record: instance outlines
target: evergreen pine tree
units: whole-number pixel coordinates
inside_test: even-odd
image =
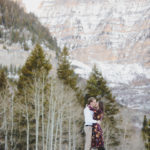
[[[111,143],[108,144],[111,145],[118,145],[119,143],[119,139],[117,139],[116,134],[118,134],[119,130],[116,127],[117,120],[113,117],[118,113],[119,110],[116,102],[114,97],[113,97],[111,92],[107,85],[107,83],[100,72],[98,70],[96,66],[94,65],[92,72],[87,82],[86,91],[87,89],[86,99],[90,97],[96,97],[101,99],[102,98],[104,99],[105,113],[105,123],[109,124],[111,133]],[[86,101],[84,102],[88,103]]]
[[[91,98],[91,96],[95,97],[99,95],[103,96],[102,97],[106,96],[111,98],[111,93],[106,84],[106,82],[103,77],[102,75],[98,70],[95,65],[94,65],[93,69],[88,81],[87,80],[87,85],[86,90],[87,88],[87,92]]]
[[[20,134],[20,136],[19,134],[21,140],[18,145],[16,149],[21,149],[26,146],[26,142],[27,132],[26,133],[27,127],[27,115],[26,108],[28,107],[28,117],[28,121],[30,125],[30,133],[29,137],[30,141],[30,146],[31,150],[34,146],[35,142],[35,124],[36,126],[35,119],[35,114],[37,107],[37,101],[41,101],[42,98],[44,102],[45,105],[48,98],[48,94],[49,87],[48,76],[49,72],[52,67],[52,66],[47,59],[41,46],[37,44],[31,54],[28,58],[25,64],[22,68],[20,72],[20,75],[19,80],[17,86],[17,92],[15,98],[15,102],[19,107],[15,107],[15,122],[18,122],[18,125],[16,127],[16,132]],[[18,136],[17,133],[16,136]]]
[[[148,123],[146,115],[144,115],[143,126],[142,131],[145,132],[147,128]]]
[[[27,60],[25,64],[22,68],[20,72],[20,76],[17,87],[18,87],[18,94],[22,94],[23,90],[26,88],[27,88],[31,87],[36,77],[37,78],[42,77],[42,74],[44,74],[46,78],[49,72],[52,67],[52,66],[45,57],[44,51],[43,50],[41,46],[37,44],[35,47],[35,48],[32,52],[30,57]]]
[[[62,52],[61,53],[59,57],[58,68],[57,70],[58,78],[64,81],[65,84],[70,86],[71,88],[75,90],[77,89],[76,84],[77,86],[77,75],[75,75],[74,70],[72,68],[68,59],[69,55],[68,49],[65,47],[64,47]]]
[[[59,59],[57,71],[58,78],[64,82],[64,84],[69,86],[76,92],[76,96],[78,100],[78,101],[83,107],[84,103],[84,98],[83,91],[78,87],[77,86],[77,81],[78,77],[75,73],[72,67],[71,68],[71,64],[69,60],[69,53],[67,48],[65,46],[59,56]]]

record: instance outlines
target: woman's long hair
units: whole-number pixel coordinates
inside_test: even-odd
[[[98,102],[99,108],[102,112],[103,114],[104,110],[104,107],[103,102],[99,100]]]

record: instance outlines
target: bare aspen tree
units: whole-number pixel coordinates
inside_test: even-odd
[[[50,121],[50,103],[49,103],[48,116],[47,121],[49,122],[47,122],[46,135],[46,142],[45,149],[48,150],[49,139],[49,135]]]
[[[11,106],[9,101],[10,101],[9,91],[7,85],[6,88],[1,91],[0,93],[0,97],[2,104],[3,114],[2,121],[3,119],[2,125],[3,123],[3,128],[2,128],[4,135],[4,148],[5,150],[9,150],[9,142],[10,144],[9,137],[10,139],[8,132],[12,130],[8,127],[10,127],[10,114],[9,116],[11,109],[10,111],[11,107],[10,109]]]
[[[22,147],[27,150],[32,149],[39,150],[43,149],[44,150],[63,150],[61,149],[75,150],[80,140],[76,137],[79,132],[79,126],[77,126],[76,122],[80,117],[80,113],[75,113],[79,105],[77,104],[73,90],[70,89],[64,85],[58,80],[55,81],[55,79],[51,80],[49,94],[45,96],[45,83],[44,76],[42,80],[35,79],[33,86],[33,91],[30,93],[28,93],[28,89],[24,89],[24,95],[22,95],[24,101],[14,101],[14,95],[12,94],[10,99],[6,99],[9,96],[2,98],[0,102],[2,105],[0,111],[0,115],[3,119],[3,123],[0,127],[1,127],[5,134],[3,141],[5,150],[17,150],[19,142],[25,143],[25,147]],[[35,143],[30,143],[31,139],[35,140]],[[15,133],[17,131],[18,136],[16,138]],[[23,126],[22,121],[26,121]],[[10,100],[10,105],[8,101],[8,100]],[[25,131],[25,137],[23,134]],[[32,121],[35,120],[35,123]]]
[[[108,122],[105,126],[105,128],[103,128],[103,132],[105,133],[105,140],[104,143],[105,141],[105,146],[106,150],[108,150],[109,140],[110,132],[109,131],[109,127]]]
[[[52,136],[53,132],[53,123],[54,119],[53,116],[54,110],[53,112],[54,107],[53,109],[54,105],[54,98],[53,100],[54,93],[54,89],[53,87],[52,98],[50,102],[51,106],[50,104],[50,123],[49,136],[49,148],[47,148],[51,150],[52,148],[52,138],[53,134]],[[55,86],[54,83],[53,86]]]
[[[36,140],[35,149],[38,150],[38,146],[39,142],[38,144],[39,140],[39,123],[40,109],[40,93],[39,80],[35,79],[35,94],[34,98],[35,108],[35,117],[36,125],[35,123],[36,127]]]
[[[7,116],[6,112],[7,114],[6,110],[7,112],[6,107],[5,101],[3,107],[4,105],[4,119],[5,133],[5,150],[8,150],[8,128],[7,125],[8,127],[7,120]]]
[[[55,94],[55,98],[57,106],[57,110],[56,108],[57,113],[56,118],[57,116],[57,121],[55,127],[56,125],[55,135],[54,146],[54,150],[59,149],[57,148],[62,149],[62,143],[63,127],[63,116],[65,107],[63,107],[67,105],[64,103],[63,104],[64,98],[64,94],[63,90],[64,86],[63,85],[59,85],[56,81],[55,89],[56,87]],[[59,138],[59,141],[56,139]]]
[[[26,109],[26,115],[27,127],[27,131],[26,132],[27,136],[26,143],[27,143],[26,150],[29,150],[29,139],[30,131],[29,128],[30,130],[29,119],[29,113],[28,115],[29,111],[28,113],[29,109],[28,111],[28,106],[26,98],[26,94],[25,93],[25,97]]]
[[[52,93],[52,89],[53,83],[51,83],[50,94],[50,96],[48,100],[48,112],[47,123],[47,127],[46,131],[47,129],[46,134],[46,150],[50,149],[49,148],[49,140],[50,126],[50,121],[51,107]]]
[[[6,100],[7,102],[6,98],[6,94],[3,98],[5,98],[3,100],[4,114],[4,120],[3,118],[4,122],[5,134],[5,150],[8,150],[8,128],[7,115],[7,107]]]
[[[73,116],[73,150],[76,150],[76,126],[74,114]]]
[[[60,116],[60,120],[59,129],[59,150],[63,149],[62,148],[62,123],[63,117],[61,112]]]
[[[60,113],[60,117],[59,130],[59,150],[62,150],[62,135],[63,125],[62,121],[63,123],[63,109],[61,109]],[[62,107],[63,102],[62,99],[64,98],[64,94],[60,100],[60,104]],[[62,90],[64,88],[62,84]]]
[[[50,139],[50,150],[53,150],[53,139],[54,131],[55,117],[55,116],[56,102],[52,100],[52,106],[51,111],[52,109],[51,116],[51,126]]]
[[[71,108],[71,102],[69,102],[69,108],[68,112],[69,110],[68,116],[69,114],[69,130],[68,128],[69,132],[68,130],[69,134],[68,139],[69,137],[68,141],[69,145],[68,148],[69,146],[68,150],[71,150],[71,120],[72,122],[71,113],[72,115]]]
[[[42,149],[45,150],[45,124],[44,121],[45,123],[44,118],[44,96],[45,98],[44,89],[45,82],[44,78],[44,74],[43,73],[42,84],[42,105],[41,103],[42,107],[42,113],[41,111],[42,115]]]
[[[36,139],[35,148],[37,150],[39,148],[37,147],[38,141],[37,128],[38,128],[37,119],[37,92],[38,94],[37,89],[38,91],[37,87],[37,83],[35,78],[35,84],[34,82],[35,86],[35,90],[34,93],[35,91],[34,96],[34,101],[35,109],[35,113],[36,127],[36,132],[35,130],[36,134],[34,135],[36,135]]]
[[[12,93],[11,102],[11,135],[10,139],[11,145],[11,149],[13,149],[13,144],[14,144],[13,140],[13,136],[14,122],[14,95]]]
[[[56,150],[57,146],[57,142],[58,132],[59,123],[60,119],[59,121],[60,117],[60,111],[58,111],[58,113],[56,125],[56,130],[55,135],[54,146],[54,150]]]
[[[36,79],[34,83],[34,88],[33,93],[30,97],[30,99],[25,93],[25,100],[24,105],[19,104],[20,106],[21,107],[17,109],[23,114],[19,117],[25,116],[26,122],[25,131],[26,129],[26,150],[28,150],[31,148],[35,147],[35,150],[41,149],[46,150],[60,150],[64,149],[64,141],[67,142],[66,145],[68,150],[75,150],[77,145],[77,141],[76,134],[80,132],[76,129],[78,128],[75,122],[79,118],[80,114],[75,114],[77,108],[80,105],[76,104],[75,96],[74,92],[70,89],[66,88],[60,81],[51,81],[49,93],[49,97],[46,101],[46,97],[44,89],[46,83],[43,78],[42,81]],[[35,141],[34,146],[30,144],[31,137],[31,134],[33,138],[34,133],[35,131]],[[33,121],[33,119],[35,120],[35,124],[30,124],[30,121]],[[30,107],[29,103],[34,106],[32,111]],[[23,129],[21,125],[19,131],[22,131]],[[35,126],[35,130],[32,131],[32,130]]]
[[[122,150],[125,150],[126,148],[126,136],[127,132],[126,134],[127,130],[127,122],[125,122],[124,127],[124,132],[123,139]]]

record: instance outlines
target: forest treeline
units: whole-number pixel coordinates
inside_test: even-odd
[[[10,43],[8,44],[16,43],[18,42],[22,44],[24,49],[27,50],[29,50],[29,46],[27,41],[31,40],[32,42],[32,44],[35,44],[37,42],[44,45],[53,50],[59,51],[59,46],[58,48],[56,39],[51,36],[49,29],[48,29],[41,24],[36,16],[32,13],[26,13],[23,8],[21,8],[18,4],[13,1],[9,0],[0,0],[0,38],[1,40],[3,37],[4,41],[3,42],[7,41],[9,38]]]
[[[115,126],[117,122],[115,116],[119,110],[118,109],[114,99],[102,75],[95,66],[84,89],[79,86],[78,82],[79,80],[73,69],[69,60],[69,54],[68,50],[65,46],[58,58],[58,66],[56,75],[51,74],[52,65],[46,56],[41,46],[37,44],[24,65],[19,72],[19,79],[14,82],[8,79],[3,69],[1,70],[0,77],[0,119],[1,117],[0,126],[0,149],[4,150],[9,149],[23,150],[36,149],[36,150],[41,149],[60,150],[65,149],[72,150],[83,149],[84,138],[83,133],[84,120],[83,119],[83,107],[85,106],[87,98],[91,96],[98,96],[105,97],[104,103],[105,105],[105,116],[104,122],[107,124],[105,137],[107,140],[107,147],[112,146],[116,146],[120,143],[117,137],[119,132]]]
[[[69,52],[65,46],[58,58],[57,74],[52,74],[51,71],[53,66],[47,58],[45,53],[40,45],[38,43],[18,73],[20,79],[16,80],[10,80],[7,76],[5,68],[0,69],[0,150],[6,150],[10,149],[18,150],[22,149],[31,150],[36,150],[40,149],[47,150],[60,150],[64,149],[69,150],[82,150],[84,146],[84,134],[83,129],[84,125],[83,112],[83,108],[85,105],[88,97],[93,96],[104,102],[105,113],[102,125],[104,133],[105,145],[106,149],[114,149],[122,145],[125,147],[121,140],[124,136],[123,142],[126,140],[126,125],[124,130],[118,127],[120,123],[120,119],[116,117],[119,113],[119,109],[114,97],[112,95],[110,90],[107,86],[107,83],[100,72],[98,70],[96,66],[94,66],[89,78],[86,82],[85,86],[80,87],[79,83],[81,80],[75,73],[73,68],[69,60]],[[144,118],[142,132],[146,150],[149,150],[149,122],[145,116]]]

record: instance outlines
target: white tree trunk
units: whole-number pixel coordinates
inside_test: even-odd
[[[45,150],[45,130],[44,117],[44,89],[45,81],[44,83],[44,78],[43,76],[42,90],[42,146],[43,150]]]
[[[122,150],[125,150],[126,146],[126,135],[127,127],[127,123],[125,123],[124,130],[124,135],[122,147]]]
[[[60,120],[60,112],[59,110],[58,115],[56,125],[55,140],[54,143],[54,150],[56,150],[57,144],[58,131],[58,126],[60,122],[59,118]]]
[[[47,125],[46,138],[46,148],[44,149],[49,150],[49,140],[50,126],[50,120],[51,108],[52,94],[52,82],[51,84],[51,88],[50,93],[49,104],[48,111],[49,109],[48,116],[48,121]]]
[[[76,126],[74,116],[73,119],[73,150],[76,150]]]
[[[26,141],[27,139],[26,144],[27,142],[26,150],[29,150],[29,138],[30,132],[29,131],[30,127],[29,124],[29,120],[28,107],[27,100],[26,103],[26,113],[27,127],[27,132],[26,130],[27,136],[27,137]],[[25,99],[26,99],[26,98],[25,97]]]
[[[59,135],[59,150],[62,150],[62,122],[63,120],[62,111],[60,115],[60,119],[59,130],[60,130]]]
[[[35,96],[34,100],[35,104],[35,113],[36,127],[36,139],[35,150],[38,150],[38,146],[39,132],[39,123],[40,109],[40,92],[38,87],[39,83],[38,85],[39,81],[36,81],[35,84]]]
[[[105,141],[106,145],[106,150],[108,150],[108,146],[109,134],[108,127],[108,123],[106,126],[106,143]]]
[[[51,145],[50,150],[53,150],[53,141],[54,133],[55,119],[55,112],[56,106],[56,102],[54,102],[53,113],[52,112],[52,117],[51,130]]]
[[[7,115],[6,112],[7,114],[6,109],[6,102],[5,101],[6,99],[4,97],[4,119],[5,133],[5,150],[8,150],[8,134],[7,121]]]
[[[45,130],[44,117],[44,84],[45,86],[44,82],[44,78],[43,77],[43,81],[42,85],[43,83],[42,88],[42,144],[43,150],[45,150]]]
[[[11,135],[10,139],[11,143],[11,149],[13,149],[13,136],[14,122],[14,103],[13,99],[14,101],[14,96],[12,94],[11,103]]]
[[[68,139],[69,137],[68,141],[69,143],[68,150],[71,150],[71,119],[72,121],[71,117],[71,113],[72,115],[71,110],[71,102],[69,102],[69,110],[68,108],[69,114],[68,112],[69,120],[69,130],[68,128],[69,131],[68,132],[69,134]]]
[[[62,128],[63,116],[63,109],[61,107],[60,112],[60,118],[59,131],[59,150],[62,150],[62,132],[63,126]],[[63,96],[62,97],[60,100],[60,106],[62,106],[62,102]]]

